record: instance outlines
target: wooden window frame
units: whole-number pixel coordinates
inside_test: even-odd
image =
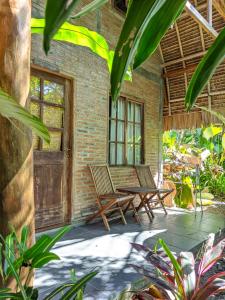
[[[43,91],[44,87],[44,81],[51,81],[63,86],[63,91],[65,96],[66,84],[66,82],[67,78],[51,72],[49,72],[46,70],[42,70],[32,67],[31,72],[31,77],[33,76],[39,78],[40,82],[40,97],[37,97],[30,95],[29,100],[31,102],[36,103],[39,105],[40,109],[40,118],[43,122],[44,108],[45,107],[51,108],[50,107],[60,108],[64,110],[63,115],[62,123],[62,127],[53,127],[47,126],[48,130],[51,132],[61,132],[61,143],[60,150],[56,150],[56,152],[60,151],[62,152],[64,148],[64,138],[63,133],[65,125],[65,101],[61,104],[54,103],[46,101],[44,101],[44,95]],[[43,149],[43,140],[39,137],[38,144],[38,149],[34,149],[34,151],[44,151],[48,152],[48,150]],[[50,150],[50,152],[54,152],[54,150]]]
[[[141,157],[140,164],[144,164],[145,159],[144,154],[144,123],[145,125],[144,118],[144,114],[145,108],[144,101],[142,101],[138,99],[134,99],[128,96],[123,95],[119,97],[125,102],[124,113],[124,120],[118,119],[118,110],[116,110],[116,116],[115,118],[111,118],[111,98],[110,96],[109,103],[109,120],[108,125],[109,123],[108,134],[108,161],[110,166],[115,167],[120,167],[124,166],[131,167],[135,166],[135,149],[133,152],[133,162],[132,164],[128,164],[127,155],[127,148],[128,144],[136,145],[140,145],[141,149],[141,154],[140,152]],[[135,122],[135,105],[134,108],[134,120],[132,121],[128,121],[128,104],[129,102],[140,105],[141,107],[141,122]],[[118,121],[123,121],[124,123],[124,133],[123,131],[124,138],[124,142],[118,142],[117,139],[117,133]],[[117,161],[117,144],[123,144],[124,146],[123,160],[124,164],[118,164]],[[135,124],[140,125],[141,129],[141,143],[135,143]],[[129,122],[133,124],[133,143],[128,143],[127,141],[128,127]],[[111,164],[110,161],[110,146],[111,144],[115,144],[115,164]],[[115,134],[115,141],[111,141],[110,139],[111,121],[115,121],[116,122],[115,127],[116,125]]]

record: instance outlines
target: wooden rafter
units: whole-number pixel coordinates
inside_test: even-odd
[[[175,23],[175,28],[178,40],[179,47],[180,51],[181,57],[184,58],[183,47],[182,49],[182,44],[180,36],[179,29],[177,23]],[[187,73],[184,71],[185,86],[185,91],[187,91],[188,80],[187,77]],[[186,66],[185,61],[182,62],[183,66],[183,68],[185,71]]]
[[[195,59],[193,58],[203,57],[201,56],[205,55],[206,51],[202,51],[194,54],[188,55],[182,58],[177,59],[169,61],[163,64],[162,63],[162,67],[167,67],[175,64],[180,63],[186,60]]]
[[[213,4],[215,8],[224,19],[225,19],[225,0],[214,0],[213,3]]]
[[[168,105],[169,111],[169,115],[171,115],[171,111],[170,98],[170,94],[169,81],[167,77],[166,78],[165,82],[166,92],[166,101]],[[161,45],[159,45],[159,50],[162,62],[164,63],[164,58],[162,50]],[[164,68],[164,73],[166,76],[166,68]]]
[[[213,14],[212,9],[212,0],[207,0],[207,17],[208,21],[211,26],[213,25],[212,22],[212,12]]]
[[[186,6],[186,10],[191,17],[201,26],[213,37],[216,38],[218,35],[217,31],[212,27],[209,23],[198,11],[189,1],[187,1]]]

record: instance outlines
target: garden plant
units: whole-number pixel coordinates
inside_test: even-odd
[[[0,235],[0,280],[2,283],[2,288],[0,288],[0,299],[35,300],[39,297],[38,289],[34,287],[31,280],[34,270],[42,268],[50,262],[60,260],[60,257],[51,251],[53,247],[71,228],[68,226],[61,229],[53,236],[43,234],[32,247],[28,248],[27,244],[28,234],[28,228],[24,227],[22,230],[21,237],[18,237],[14,230],[5,238]],[[91,272],[79,279],[76,276],[74,270],[68,270],[71,274],[71,279],[57,287],[43,298],[46,300],[55,299],[62,299],[67,300],[71,299],[82,300],[85,286],[98,272],[95,270]],[[12,290],[8,287],[12,281],[16,281],[16,290]],[[23,269],[28,269],[26,277],[22,278]]]
[[[144,276],[142,289],[135,290],[134,285],[129,291],[125,291],[116,299],[151,300],[207,300],[213,295],[219,294],[225,291],[225,272],[214,270],[213,274],[209,271],[216,266],[216,263],[220,260],[224,259],[225,240],[220,240],[214,247],[215,234],[210,234],[207,241],[199,255],[195,259],[192,252],[182,252],[177,256],[171,252],[169,248],[163,240],[159,240],[157,246],[152,250],[145,246],[137,244],[132,244],[134,248],[141,254],[143,254],[145,262],[144,266],[140,265],[131,265],[140,275]]]

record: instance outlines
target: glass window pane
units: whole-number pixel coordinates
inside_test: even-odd
[[[110,143],[110,163],[111,165],[115,165],[115,144],[114,143]]]
[[[133,151],[134,149],[133,144],[128,144],[127,147],[127,163],[129,164],[133,164]]]
[[[141,146],[139,145],[135,145],[135,164],[140,164],[141,162]]]
[[[111,108],[110,117],[112,118],[116,118],[116,103],[111,101]]]
[[[141,120],[141,105],[137,104],[135,106],[135,122],[139,122],[140,124]]]
[[[133,125],[134,127],[133,123],[128,123],[127,138],[127,142],[129,143],[133,143],[133,127],[134,129]]]
[[[110,121],[110,141],[115,141],[116,133],[116,121]]]
[[[50,144],[47,144],[44,140],[43,143],[43,150],[48,151],[61,151],[62,149],[61,150],[62,142],[62,133],[60,132],[50,132]]]
[[[123,160],[124,156],[124,145],[122,144],[117,144],[117,164],[124,164],[124,158]]]
[[[123,120],[124,120],[125,114],[125,102],[121,99],[119,99],[118,102],[118,119]]]
[[[61,104],[61,106],[64,102],[64,86],[54,82],[45,80],[44,83],[44,101],[51,102],[49,103]]]
[[[38,98],[40,98],[40,78],[33,76],[31,76],[30,85],[30,92],[31,96]]]
[[[58,128],[62,128],[63,126],[63,112],[64,112],[62,108],[51,107],[49,106],[44,106],[43,111],[43,121],[46,126],[51,127]]]
[[[29,108],[32,115],[37,116],[35,117],[40,117],[40,105],[38,103],[30,102]]]
[[[141,126],[139,125],[135,125],[135,143],[141,143]]]
[[[134,104],[132,102],[128,102],[128,121],[134,121]]]
[[[120,142],[124,142],[124,122],[120,121],[118,121],[117,128],[117,141]]]

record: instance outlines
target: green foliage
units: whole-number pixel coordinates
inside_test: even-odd
[[[177,17],[178,13],[183,8],[186,1],[185,0],[173,1],[167,0],[163,1],[159,0],[145,0],[141,1],[137,0],[133,0],[130,4],[124,24],[116,47],[111,74],[111,95],[113,100],[116,101],[121,89],[124,78],[129,67],[137,68],[142,63],[155,51],[160,41],[170,26],[174,22]]]
[[[61,237],[70,230],[69,225],[59,230],[54,236],[42,235],[31,248],[27,247],[28,230],[27,226],[23,228],[20,238],[18,238],[14,230],[4,239],[1,235],[0,246],[0,278],[3,283],[3,286],[6,285],[8,280],[14,279],[17,284],[17,288],[15,292],[7,288],[0,289],[0,299],[34,300],[38,300],[38,291],[36,288],[28,286],[29,279],[34,269],[43,267],[51,261],[60,260],[60,259],[55,253],[50,252],[52,248]],[[83,293],[86,283],[92,279],[97,273],[97,271],[93,271],[78,280],[72,271],[71,274],[71,278],[70,282],[60,285],[44,298],[44,300],[49,300],[62,295],[62,299],[68,299],[83,300]],[[23,269],[27,269],[27,279],[25,282],[21,281],[20,275]]]
[[[209,49],[206,54],[201,61],[198,66],[190,81],[186,95],[185,102],[186,107],[189,111],[194,104],[197,98],[200,94],[206,85],[208,81],[212,76],[218,66],[223,62],[225,55],[225,27],[220,33],[219,35],[213,44]]]
[[[98,9],[109,1],[110,0],[95,0],[91,2],[83,7],[78,13],[71,17],[71,19],[77,19],[83,16],[85,16],[85,15]]]
[[[11,97],[6,93],[4,91],[0,90],[0,114],[8,119],[15,125],[14,120],[17,120],[32,129],[34,133],[38,134],[37,135],[48,143],[50,142],[50,136],[48,130],[41,120],[35,116],[31,114],[24,108],[20,105]]]
[[[47,54],[49,50],[50,46],[50,42],[53,37],[58,30],[68,18],[77,4],[79,3],[79,0],[71,0],[73,1],[67,0],[56,0],[58,1],[52,0],[47,0],[45,12],[45,18],[46,22],[44,30],[44,35],[43,46],[46,53]]]
[[[205,191],[205,189],[218,199],[225,198],[225,152],[223,142],[224,144],[224,129],[220,126],[212,125],[206,128],[201,128],[194,130],[170,131],[164,133],[163,140],[163,153],[164,163],[170,165],[171,169],[169,175],[164,174],[167,178],[180,183],[176,183],[177,193],[175,200],[176,205],[187,208],[191,200],[191,193],[190,189],[196,179],[194,170],[187,170],[188,166],[183,162],[184,158],[190,157],[197,157],[201,158],[200,179],[200,189]],[[190,175],[191,181],[189,187],[184,185],[185,178],[187,178],[187,171]],[[204,203],[210,203],[209,201]]]
[[[75,45],[86,47],[94,53],[105,60],[107,62],[109,73],[112,69],[112,64],[114,55],[114,51],[109,49],[109,46],[105,38],[101,35],[94,31],[92,31],[82,26],[78,26],[65,22],[57,31],[52,38],[54,40],[68,42]],[[45,19],[38,19],[32,18],[31,25],[31,30],[32,34],[37,34],[42,35],[44,31],[45,25]],[[125,77],[125,80],[132,81],[132,75],[130,70],[128,70]]]
[[[225,240],[223,240],[214,246],[214,234],[210,234],[208,239],[204,247],[204,251],[199,261],[191,252],[181,252],[178,257],[171,252],[169,248],[163,240],[161,240],[156,244],[161,246],[161,248],[152,250],[147,247],[137,244],[132,244],[135,249],[145,257],[145,265],[143,266],[132,265],[133,268],[141,275],[148,279],[148,282],[140,289],[135,289],[127,291],[131,297],[127,299],[138,300],[139,299],[145,300],[152,299],[163,299],[170,300],[174,299],[179,300],[204,300],[213,295],[218,294],[225,290],[225,272],[218,272],[210,277],[205,283],[202,280],[203,275],[207,273],[224,255],[223,254],[225,246]],[[116,299],[126,299],[120,296]],[[152,266],[156,271],[152,270]],[[125,295],[124,291],[121,295]]]
[[[53,37],[57,32],[70,16],[77,5],[81,1],[77,0],[47,0],[45,12],[45,18],[46,22],[44,30],[44,35],[43,46],[46,53],[47,54],[49,50],[50,46],[50,42]],[[79,18],[93,11],[98,9],[104,4],[109,1],[107,0],[95,0],[90,3],[84,7],[73,17],[71,18]]]

